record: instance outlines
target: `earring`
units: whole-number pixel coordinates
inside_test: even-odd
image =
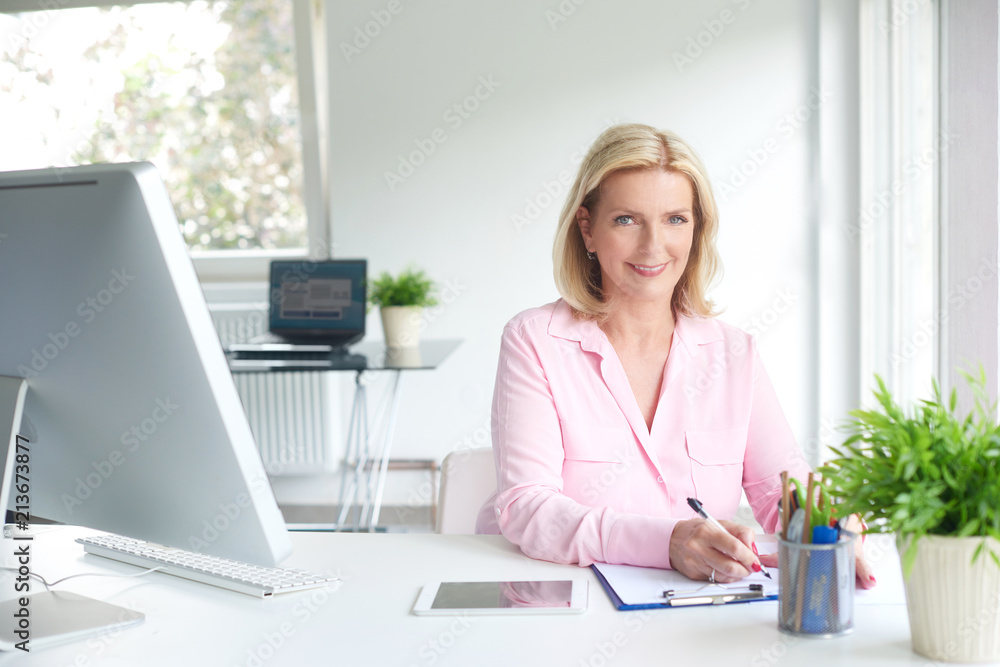
[[[594,252],[588,251],[587,252],[587,256],[589,260],[595,260],[597,256]]]

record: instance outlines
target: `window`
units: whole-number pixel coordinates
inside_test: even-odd
[[[316,160],[304,159],[293,3],[289,0],[218,0],[50,10],[0,15],[0,36],[5,55],[0,63],[0,123],[25,130],[6,135],[0,170],[92,163],[148,160],[157,166],[172,197],[181,231],[193,253],[234,256],[233,251],[254,251],[258,254],[304,253],[310,244],[305,187],[307,166]],[[31,10],[47,6],[35,1]]]
[[[862,74],[861,79],[861,207],[857,220],[858,239],[861,245],[862,401],[870,401],[874,373],[878,373],[902,404],[930,395],[930,382],[938,367],[937,353],[943,314],[938,298],[938,190],[941,158],[949,149],[950,139],[938,130],[938,3],[929,1],[869,0],[862,4],[861,29]]]

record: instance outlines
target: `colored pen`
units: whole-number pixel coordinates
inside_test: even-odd
[[[713,517],[705,510],[701,502],[694,498],[688,498],[687,501],[690,507],[700,516],[711,524],[715,526],[720,530],[728,534],[730,533]],[[767,578],[772,579],[772,577],[764,566],[760,564],[761,571]]]

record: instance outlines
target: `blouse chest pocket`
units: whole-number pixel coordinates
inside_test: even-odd
[[[562,420],[561,425],[564,453],[563,472],[564,494],[588,506],[609,506],[619,511],[631,511],[634,476],[641,467],[635,452],[637,446],[628,427],[622,429],[579,422]]]
[[[731,518],[737,510],[742,492],[743,459],[745,455],[747,434],[745,428],[738,427],[727,429],[708,431],[686,431],[685,436],[687,449],[691,462],[693,482],[699,498],[710,510],[724,518]]]

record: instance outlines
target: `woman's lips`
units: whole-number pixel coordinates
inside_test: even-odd
[[[650,266],[646,265],[638,265],[627,263],[634,272],[643,277],[654,277],[660,275],[665,269],[667,265],[666,264],[662,264]]]

